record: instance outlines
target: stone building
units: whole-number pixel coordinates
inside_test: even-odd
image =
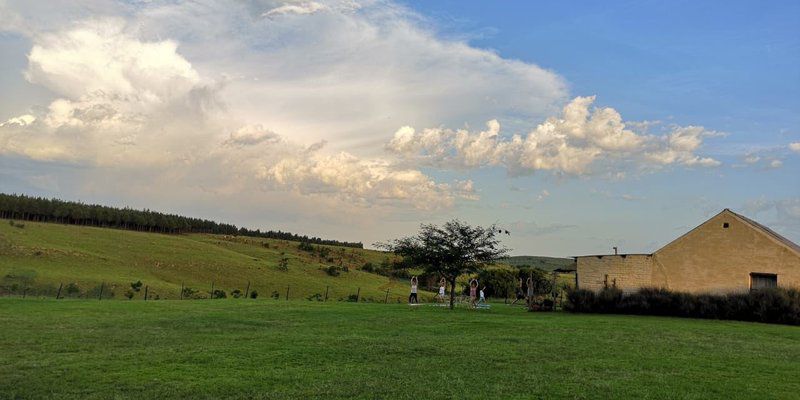
[[[606,287],[616,286],[624,291],[633,291],[642,287],[666,288],[675,291],[699,293],[719,293],[748,290],[775,286],[800,288],[800,246],[762,225],[729,209],[725,210],[651,254],[627,254],[575,256],[577,271],[576,283],[578,288],[596,290]]]

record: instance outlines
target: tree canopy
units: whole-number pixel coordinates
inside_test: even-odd
[[[387,243],[378,243],[377,246],[393,252],[403,257],[408,261],[406,265],[423,268],[427,274],[440,275],[450,283],[450,309],[454,306],[456,280],[460,275],[478,272],[488,264],[507,254],[508,249],[502,246],[496,235],[498,231],[494,225],[488,227],[472,226],[459,220],[455,219],[438,226],[434,224],[422,224],[417,235],[396,239]]]

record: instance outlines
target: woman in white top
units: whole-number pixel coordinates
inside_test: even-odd
[[[444,302],[444,301],[446,297],[446,281],[443,277],[440,281],[440,283],[438,295],[438,300],[442,302]]]
[[[411,292],[408,300],[409,304],[418,304],[417,289],[418,284],[418,280],[416,276],[411,277]]]

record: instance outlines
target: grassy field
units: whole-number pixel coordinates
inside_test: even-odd
[[[32,287],[31,291],[53,297],[59,285],[73,283],[81,290],[76,296],[97,296],[102,284],[106,296],[111,295],[121,300],[132,282],[140,280],[147,286],[151,297],[174,299],[179,297],[182,284],[198,290],[200,295],[207,295],[213,282],[216,288],[230,293],[233,289],[245,290],[248,282],[264,298],[277,291],[283,297],[290,285],[290,298],[301,299],[316,294],[324,295],[328,286],[330,299],[345,298],[361,289],[361,297],[383,302],[388,288],[393,301],[407,297],[407,283],[359,270],[367,261],[377,265],[393,257],[383,252],[332,246],[314,246],[328,248],[327,257],[298,249],[298,242],[219,235],[170,235],[66,225],[25,222],[23,228],[13,227],[5,220],[0,220],[0,286],[19,294],[25,286]],[[322,269],[331,265],[348,267],[348,271],[335,277],[329,275]],[[288,258],[288,271],[281,271],[278,264],[282,258]],[[143,290],[135,295],[141,299]]]
[[[115,301],[5,299],[0,300],[0,398],[260,398],[281,399],[298,398],[517,399],[540,398],[609,399],[760,399],[797,398],[800,388],[800,327],[748,323],[648,317],[523,312],[520,308],[498,305],[487,311],[375,304],[293,302],[262,300],[217,300],[137,302]]]

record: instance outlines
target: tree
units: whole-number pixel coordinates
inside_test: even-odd
[[[450,309],[454,308],[456,280],[460,275],[474,273],[481,270],[488,264],[506,255],[508,250],[500,245],[499,241],[496,237],[497,228],[493,225],[489,227],[471,226],[456,219],[439,226],[432,224],[422,224],[417,235],[393,240],[388,243],[379,243],[375,245],[401,255],[408,262],[403,265],[421,267],[429,274],[434,274],[444,277],[446,281],[450,283]]]

